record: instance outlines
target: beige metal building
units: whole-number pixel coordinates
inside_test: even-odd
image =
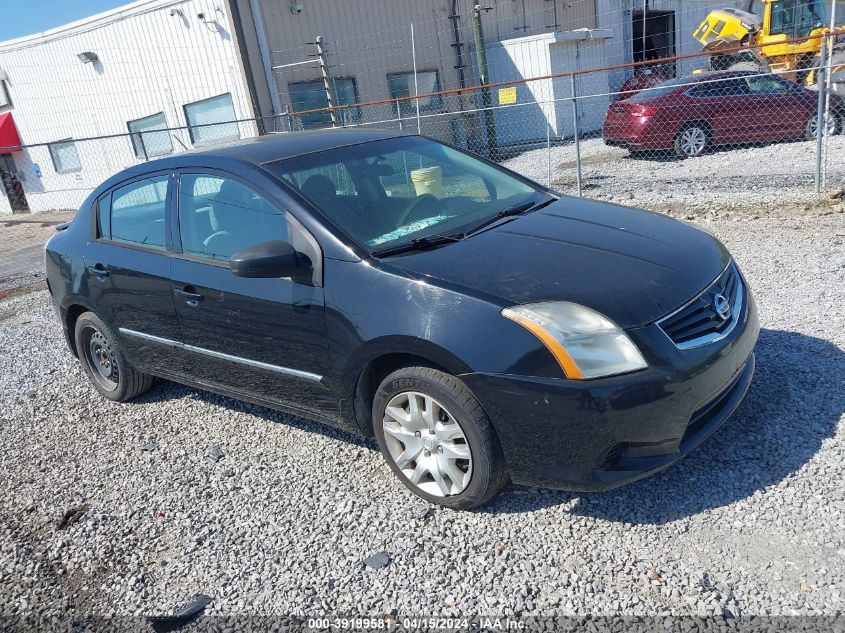
[[[252,79],[257,106],[261,116],[326,106],[326,97],[314,42],[321,35],[338,104],[394,98],[414,93],[413,71],[416,64],[419,94],[474,85],[471,13],[474,2],[463,0],[230,0],[235,18],[239,20],[244,49],[241,53]],[[557,31],[561,32],[596,28],[596,0],[486,0],[482,17],[485,40],[493,42]],[[381,108],[350,109],[342,116],[368,118],[403,113],[394,103]],[[433,99],[431,103],[420,101],[423,110],[452,109],[458,100]],[[305,126],[320,124],[321,115],[303,116]],[[416,109],[409,102],[401,110]]]
[[[483,104],[477,91],[419,99],[419,113],[413,100],[366,106],[368,102],[470,87],[480,84],[472,23],[475,0],[229,0],[238,24],[246,73],[251,77],[257,114],[264,116],[326,108],[330,103],[323,77],[329,78],[332,105],[348,106],[331,116],[325,111],[278,119],[281,124],[295,129],[336,124],[374,123],[382,127],[418,126],[423,133],[473,148],[485,134],[478,110]],[[611,70],[578,76],[574,87],[568,78],[531,82],[511,88],[512,108],[495,111],[497,133],[502,144],[517,146],[573,134],[571,94],[595,96],[578,104],[582,133],[600,129],[611,96],[634,71],[625,65],[640,60],[670,57],[699,50],[691,33],[711,8],[736,5],[738,0],[479,0],[490,82],[502,82],[607,67]],[[707,63],[705,59],[693,59],[672,70],[685,74]],[[327,68],[320,67],[316,41],[319,35]],[[494,105],[507,105],[496,88],[491,96]]]

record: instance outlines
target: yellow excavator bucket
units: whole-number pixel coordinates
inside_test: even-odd
[[[745,12],[731,9],[712,10],[692,35],[708,50],[715,41],[731,42],[735,45],[743,40],[755,26],[743,19]]]

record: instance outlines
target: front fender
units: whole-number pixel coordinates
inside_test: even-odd
[[[561,371],[553,357],[538,339],[524,328],[501,315],[502,306],[490,298],[475,296],[471,291],[448,287],[434,279],[426,277],[418,279],[365,262],[325,261],[326,324],[331,358],[331,372],[328,378],[344,402],[341,406],[349,411],[361,373],[376,359],[391,354],[404,354],[420,357],[454,375],[481,372],[561,377]]]

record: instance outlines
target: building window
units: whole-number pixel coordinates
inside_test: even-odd
[[[54,168],[57,173],[67,173],[81,171],[81,164],[73,139],[67,139],[55,143],[49,144],[48,147]]]
[[[239,126],[234,121],[236,117],[231,94],[227,93],[218,96],[184,105],[184,109],[189,128],[189,134],[193,145],[198,146],[213,144],[240,138]]]
[[[129,122],[127,124],[131,137],[133,147],[136,157],[145,159],[172,153],[173,148],[164,113],[160,112],[156,114]]]
[[[0,79],[0,107],[10,106],[10,101],[7,90],[6,82]]]
[[[440,88],[438,73],[434,71],[423,71],[417,73],[417,93],[414,89],[414,73],[396,73],[387,75],[388,84],[391,98],[395,99],[419,94],[421,95],[439,92]],[[442,107],[442,100],[440,95],[431,95],[433,96],[420,98],[419,103],[420,110],[432,110]],[[398,102],[403,114],[411,113],[416,111],[416,99],[406,99]]]
[[[290,83],[288,85],[294,113],[316,109],[327,109],[329,105],[323,79],[311,81]],[[337,105],[352,105],[358,103],[356,82],[353,78],[334,78],[332,80]],[[327,112],[312,112],[299,116],[304,127],[321,127],[325,124],[331,123],[331,113]],[[341,124],[356,120],[361,116],[358,108],[344,108],[336,111]]]

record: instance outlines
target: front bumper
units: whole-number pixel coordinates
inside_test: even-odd
[[[461,376],[485,408],[497,432],[512,480],[516,483],[580,491],[603,490],[626,484],[663,470],[696,448],[722,425],[738,407],[751,383],[755,365],[753,350],[759,334],[756,306],[750,293],[740,322],[727,338],[695,349],[679,350],[655,324],[627,332],[649,361],[649,369],[626,375],[587,381],[476,373]]]

